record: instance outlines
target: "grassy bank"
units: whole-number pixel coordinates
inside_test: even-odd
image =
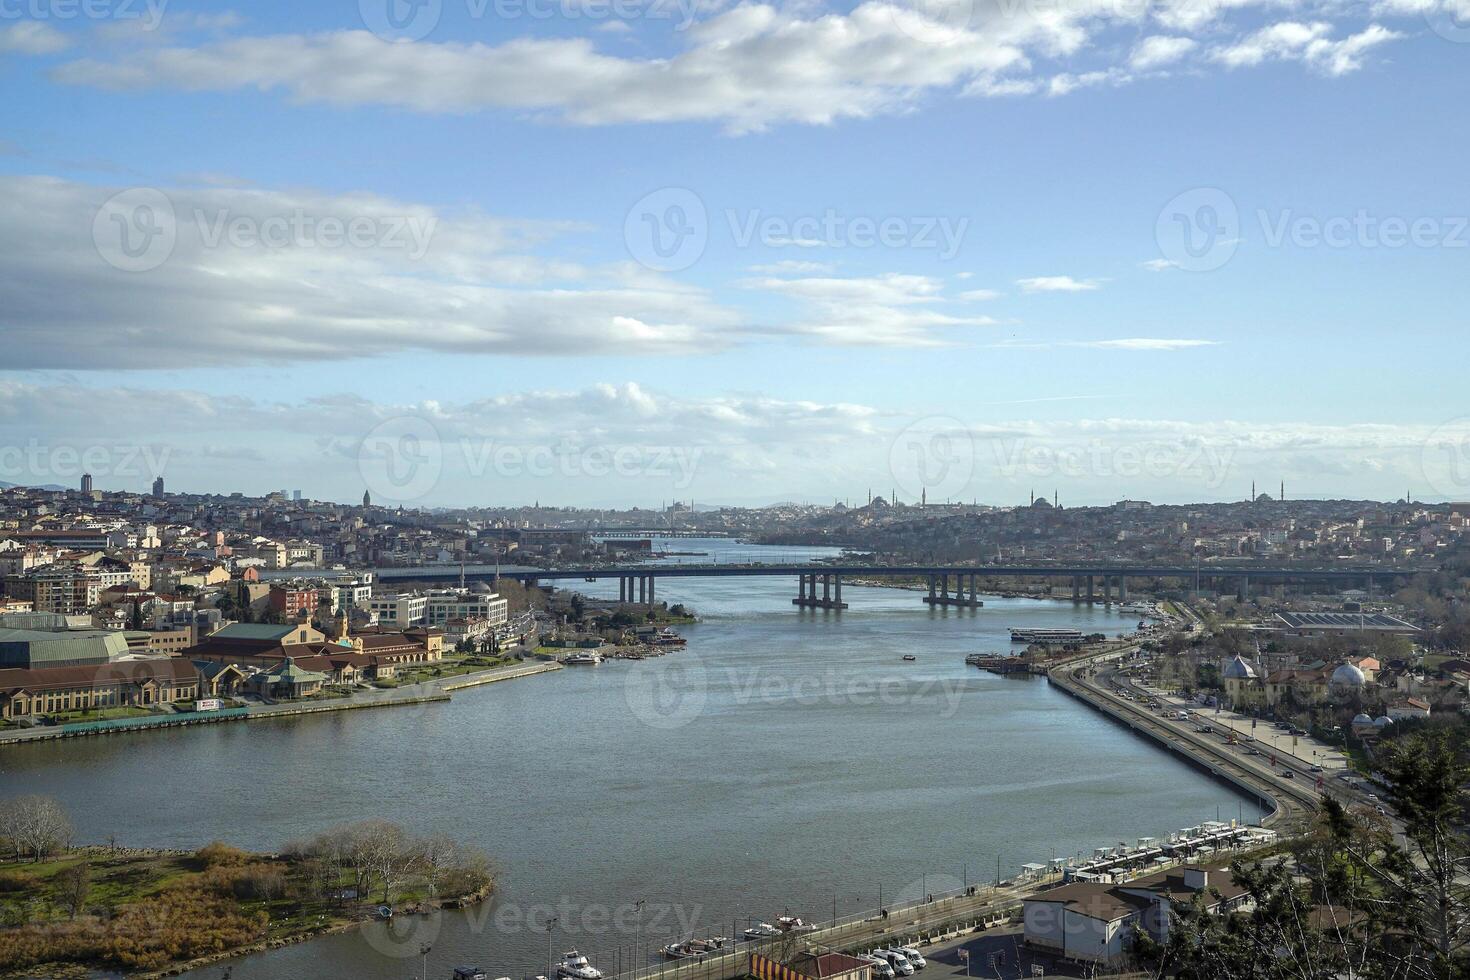
[[[11,860],[0,862],[0,978],[83,975],[97,969],[139,974],[219,959],[271,945],[301,940],[350,927],[372,916],[380,903],[402,912],[481,900],[489,895],[493,883],[483,859],[462,855],[453,860],[453,847],[442,841],[413,841],[391,826],[374,822],[341,829],[310,844],[294,845],[289,855],[255,855],[216,843],[191,853],[89,847],[71,850],[39,861]],[[396,868],[386,877],[365,871],[348,849],[356,839],[365,853],[383,854],[400,847]]]

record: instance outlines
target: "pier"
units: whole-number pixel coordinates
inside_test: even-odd
[[[834,610],[848,609],[848,604],[842,601],[842,580],[841,573],[799,574],[798,597],[792,600],[793,605],[803,608]],[[817,596],[817,581],[820,576],[822,583],[822,596]]]

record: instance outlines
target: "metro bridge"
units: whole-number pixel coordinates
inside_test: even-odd
[[[1201,583],[1235,582],[1239,598],[1248,597],[1253,583],[1313,582],[1343,586],[1362,586],[1371,594],[1377,585],[1388,584],[1426,571],[1418,568],[1331,568],[1253,565],[1212,565],[1186,566],[1094,563],[1042,565],[969,565],[939,564],[911,565],[837,563],[612,565],[550,568],[444,565],[378,569],[375,575],[381,580],[485,580],[503,576],[531,586],[548,581],[617,579],[620,602],[652,604],[655,600],[655,583],[658,578],[785,577],[798,579],[798,594],[792,603],[803,607],[841,609],[843,578],[926,578],[929,590],[923,601],[931,605],[979,606],[978,579],[992,577],[1069,580],[1074,602],[1095,602],[1128,601],[1130,578],[1170,578]]]

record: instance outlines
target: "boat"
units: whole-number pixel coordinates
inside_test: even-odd
[[[565,952],[561,963],[557,965],[556,976],[561,980],[603,980],[603,973],[591,965],[587,958],[575,950]]]
[[[904,655],[902,658],[903,661],[910,662],[916,661],[917,657],[914,655]]]
[[[758,941],[778,937],[783,934],[781,930],[766,922],[761,922],[741,933],[745,941]]]
[[[776,925],[783,932],[807,932],[814,931],[819,927],[806,923],[799,917],[784,915],[778,917]]]
[[[709,939],[690,939],[683,942],[670,944],[661,948],[661,952],[664,956],[671,959],[679,959],[709,955],[717,952],[729,941],[724,937],[713,937]]]
[[[478,967],[468,966],[460,966],[453,969],[451,980],[489,980],[488,974],[482,969]]]
[[[567,656],[563,661],[564,665],[571,666],[580,666],[597,665],[603,663],[603,658],[601,655],[591,651],[582,651]]]
[[[987,658],[981,654],[970,654],[965,659],[965,664],[970,665],[979,666],[984,663]]]

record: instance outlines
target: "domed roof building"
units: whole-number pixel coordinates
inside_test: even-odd
[[[1329,681],[1329,687],[1334,694],[1349,695],[1361,691],[1366,682],[1366,678],[1362,670],[1352,664],[1344,663],[1334,670]]]
[[[1383,729],[1394,724],[1393,720],[1387,716],[1381,716],[1373,722],[1374,727],[1378,729]]]
[[[1353,719],[1351,723],[1354,726],[1373,725],[1373,719],[1367,713],[1358,713]]]
[[[1246,680],[1256,678],[1257,673],[1254,667],[1241,656],[1237,655],[1227,662],[1222,670],[1222,679],[1229,679]]]

